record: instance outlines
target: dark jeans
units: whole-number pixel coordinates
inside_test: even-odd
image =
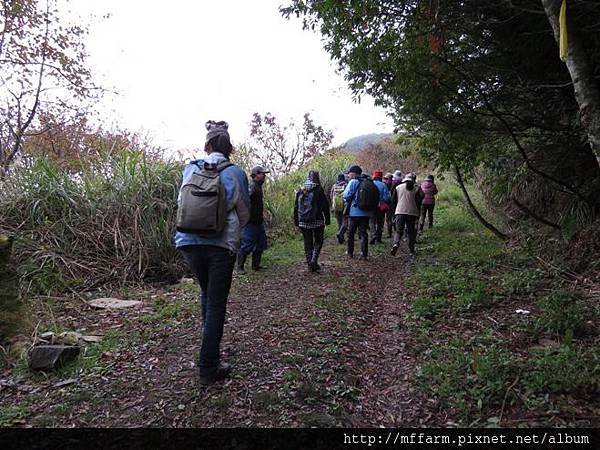
[[[365,217],[349,217],[348,236],[347,251],[349,255],[354,255],[354,239],[356,230],[358,229],[358,234],[361,241],[361,252],[362,256],[367,257],[368,255],[368,231],[369,227],[370,215]]]
[[[393,230],[395,230],[395,217],[394,219],[395,213],[394,211],[391,207],[390,209],[386,214],[386,223],[388,235],[390,237],[394,236],[393,235]]]
[[[385,217],[385,213],[380,211],[376,211],[371,218],[371,239],[381,242],[383,232]]]
[[[324,239],[324,232],[325,226],[316,228],[311,229],[305,228],[300,228],[304,241],[304,245],[305,255],[307,263],[310,263],[313,258],[316,263],[317,261],[323,245]]]
[[[421,207],[421,212],[419,228],[421,230],[423,230],[426,218],[427,215],[428,217],[428,224],[429,228],[433,227],[433,215],[435,204],[427,205],[423,204]]]
[[[398,215],[396,215],[396,232],[394,240],[394,246],[399,246],[403,235],[405,226],[407,230],[409,251],[413,254],[415,250],[416,236],[416,227],[415,227],[418,217],[416,216],[401,214]]]
[[[203,323],[203,333],[200,354],[199,368],[201,373],[211,373],[219,364],[220,344],[222,337],[226,311],[226,306],[232,280],[232,276],[236,254],[224,248],[213,246],[193,245],[180,248],[187,263],[200,284],[201,292],[200,300]]]

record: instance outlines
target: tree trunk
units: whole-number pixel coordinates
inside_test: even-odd
[[[493,225],[484,219],[483,217],[476,208],[472,201],[468,192],[466,188],[461,174],[458,168],[458,166],[454,165],[454,170],[457,181],[464,195],[469,208],[482,225],[488,229],[496,236],[500,239],[504,240],[508,239],[508,236],[500,231]]]
[[[579,107],[581,123],[586,131],[589,143],[600,168],[600,87],[593,77],[593,68],[586,53],[581,36],[573,21],[569,20],[569,11],[567,11],[568,33],[568,52],[566,60],[566,65],[573,83],[575,97]],[[559,16],[561,0],[541,0],[554,34],[555,40],[559,42],[560,35]]]
[[[23,305],[19,297],[18,286],[18,278],[15,270],[9,263],[12,250],[12,239],[6,236],[0,234],[0,342],[2,342],[22,329],[24,321],[23,312]]]

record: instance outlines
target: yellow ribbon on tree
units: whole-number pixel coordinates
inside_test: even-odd
[[[567,7],[566,4],[566,0],[562,0],[559,17],[559,28],[560,32],[559,41],[559,46],[560,58],[562,61],[566,61],[568,53],[568,44],[566,12]]]

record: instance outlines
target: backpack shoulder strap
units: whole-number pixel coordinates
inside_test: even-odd
[[[235,166],[234,165],[231,161],[227,160],[223,161],[217,165],[217,170],[219,173],[223,171],[225,169],[231,166]]]
[[[228,167],[233,166],[234,164],[228,160],[226,160],[217,164],[216,168],[219,173]],[[199,163],[198,161],[194,161],[190,163],[194,165],[199,168],[197,169],[203,170],[205,169],[204,165]]]

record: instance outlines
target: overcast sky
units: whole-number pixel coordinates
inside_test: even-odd
[[[302,30],[300,20],[285,20],[277,10],[283,0],[221,0],[217,1],[171,0],[104,0],[100,1],[72,0],[70,6],[76,14],[88,19],[92,15],[88,46],[91,66],[99,83],[117,90],[120,96],[108,96],[102,109],[120,124],[128,128],[150,132],[159,144],[175,149],[194,149],[202,145],[205,133],[204,122],[209,119],[229,121],[233,141],[239,143],[246,138],[252,112],[272,113],[281,120],[301,119],[304,112],[310,112],[315,121],[334,132],[334,144],[340,144],[357,135],[375,132],[391,132],[393,127],[384,110],[374,106],[371,98],[364,97],[360,104],[354,103],[343,79],[325,51],[317,34]]]

